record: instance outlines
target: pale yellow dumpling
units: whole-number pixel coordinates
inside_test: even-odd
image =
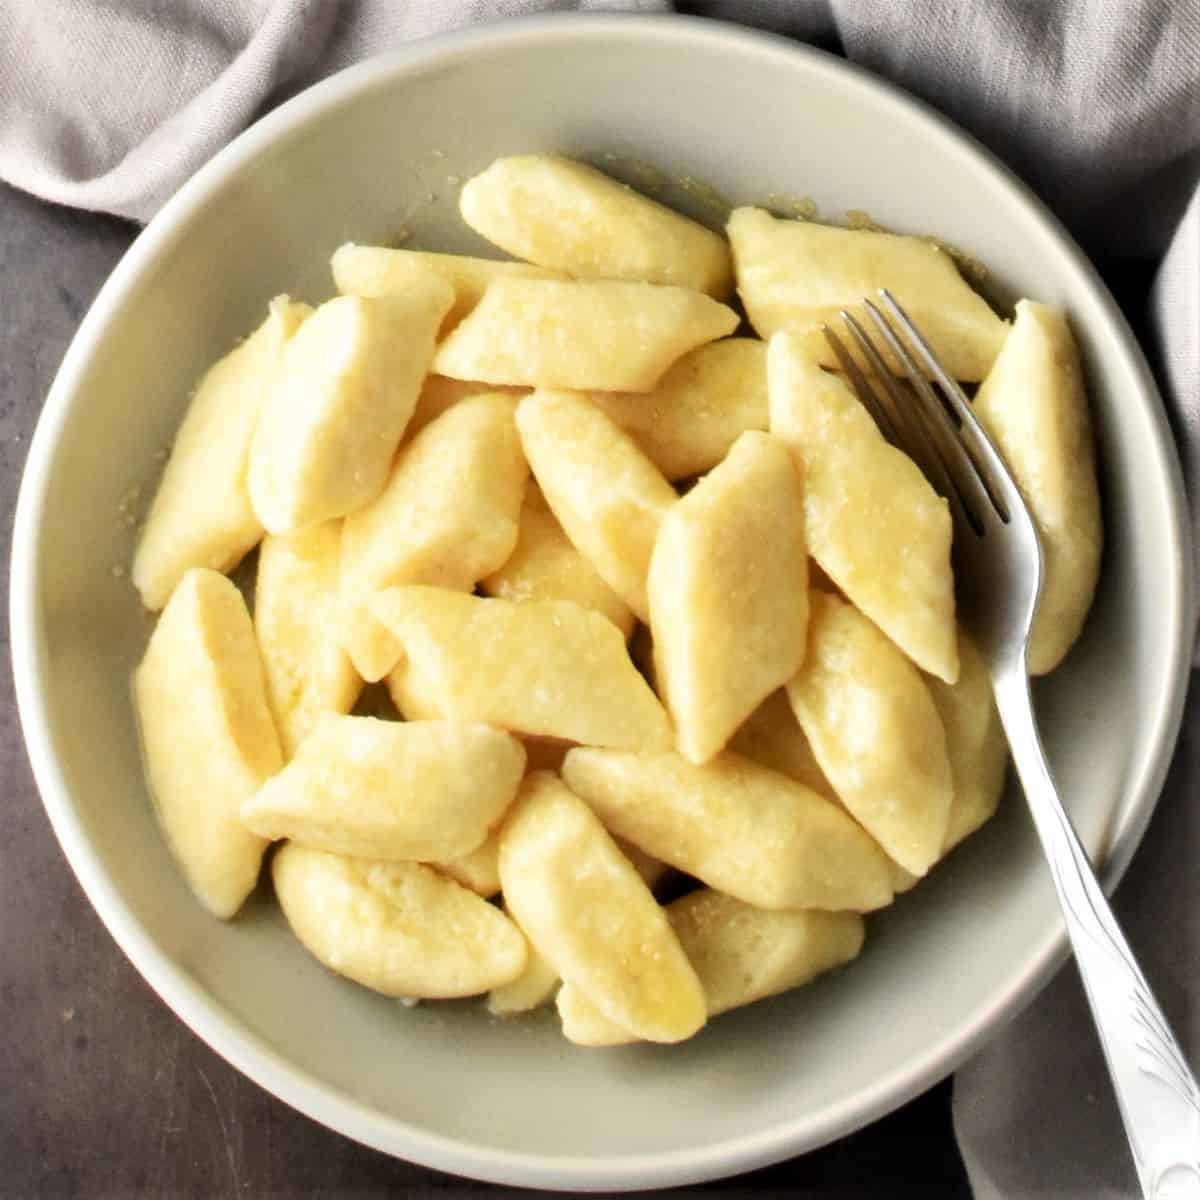
[[[746,432],[737,440],[727,457],[672,507],[662,522],[649,566],[648,593],[658,687],[675,725],[678,751],[690,760],[701,764],[720,752],[738,727],[769,694],[788,681],[800,667],[805,652],[808,596],[804,503],[800,475],[785,444],[764,433]]]
[[[634,625],[634,614],[621,598],[604,581],[590,562],[573,545],[550,509],[536,484],[528,484],[521,512],[517,544],[502,566],[481,581],[480,587],[486,594],[518,602],[533,600],[564,600],[592,609],[607,617],[628,637]]]
[[[959,652],[961,668],[958,680],[953,686],[931,677],[926,680],[931,697],[942,720],[953,782],[953,794],[943,852],[947,852],[987,821],[995,812],[1003,791],[1008,760],[1008,745],[995,703],[990,674],[985,660],[965,632],[960,631]]]
[[[341,552],[341,522],[327,522],[290,535],[266,535],[260,548],[254,598],[254,625],[264,667],[268,698],[286,759],[290,757],[323,712],[349,713],[363,685],[343,647],[339,579]]]
[[[583,991],[602,1014],[647,1040],[673,1043],[691,1036],[705,1023],[704,999],[700,985],[657,901],[589,808],[554,775],[537,771],[528,778],[501,835],[499,863],[505,901],[534,947],[563,979]]]
[[[454,717],[450,704],[445,699],[439,677],[414,668],[413,663],[404,656],[401,647],[401,659],[387,675],[384,682],[393,705],[404,720],[437,720],[447,716]],[[394,636],[380,623],[388,638],[395,642]],[[535,758],[536,766],[544,765],[540,760]]]
[[[282,766],[282,754],[268,705],[262,669],[250,617],[240,594],[229,580],[213,570],[194,568],[185,573],[162,614],[132,681],[148,785],[166,841],[198,899],[217,917],[232,918],[256,883],[266,841],[245,828],[239,818],[240,805]]]
[[[974,411],[1001,452],[1033,516],[1042,543],[1044,574],[1029,650],[1029,671],[1035,675],[1054,670],[1079,635],[1091,604],[1099,572],[1103,538],[1090,418],[1077,348],[1062,313],[1024,299],[1017,306],[1015,323],[991,372],[980,387],[974,402]]]
[[[803,668],[787,688],[791,704],[822,769],[846,808],[896,862],[914,875],[923,875],[941,854],[947,831],[953,786],[945,734],[938,711],[919,672],[873,624],[848,603],[832,595],[814,592],[811,597],[808,650]]]
[[[400,670],[414,681],[396,688],[398,706],[408,714],[416,697],[416,710],[453,720],[479,721],[515,732],[584,743],[643,749],[663,749],[671,743],[670,725],[660,703],[630,661],[623,636],[607,618],[568,602],[513,602],[495,598],[481,598],[437,588],[406,586],[385,589],[372,600],[372,610],[402,646],[406,661]]]
[[[495,897],[501,891],[498,866],[499,830],[498,824],[477,849],[465,855],[436,865],[440,871],[468,889],[485,898]],[[529,769],[528,759],[525,768]]]
[[[416,282],[432,274],[444,280],[454,290],[454,301],[441,322],[439,334],[444,336],[475,307],[490,282],[499,277],[560,278],[560,274],[528,263],[347,243],[337,249],[331,259],[331,270],[339,293],[375,298],[403,294]]]
[[[517,423],[526,457],[546,500],[571,542],[591,563],[600,576],[642,620],[649,617],[646,583],[650,558],[662,520],[678,499],[673,488],[626,434],[585,398],[569,392],[539,391],[519,402]]]
[[[481,994],[518,978],[525,966],[527,951],[524,936],[498,908],[428,866],[414,862],[385,862],[348,858],[288,842],[275,856],[271,867],[276,896],[293,932],[310,952],[328,968],[371,989],[394,997],[437,999]]]
[[[232,569],[263,535],[263,526],[251,503],[246,481],[250,447],[265,399],[285,344],[312,310],[281,295],[271,303],[266,321],[247,339],[213,366],[200,381],[176,436],[134,556],[131,576],[147,609],[160,610],[174,588],[190,567],[204,567],[224,572]]]
[[[424,427],[460,402],[473,396],[491,393],[507,394],[519,397],[528,393],[528,389],[499,387],[495,385],[454,379],[430,373],[423,382],[414,412],[405,430],[405,442],[411,442]]]
[[[251,499],[258,518],[271,533],[283,533],[342,516],[371,501],[384,486],[392,459],[414,407],[433,351],[436,331],[454,298],[451,286],[433,275],[417,280],[404,294],[374,299],[343,295],[321,305],[287,344],[273,380],[251,448],[248,480]]]
[[[857,913],[810,910],[771,911],[757,908],[706,887],[676,900],[666,908],[667,916],[702,984],[709,1017],[806,984],[817,976],[857,957],[864,939],[864,921]],[[593,1046],[616,1045],[635,1040],[632,1034],[602,1016],[581,992],[567,984],[557,996],[564,1035],[577,1044]]]
[[[647,392],[589,392],[589,399],[622,429],[669,480],[675,481],[701,474],[718,465],[740,434],[748,430],[768,430],[769,422],[766,377],[766,343],[753,338],[731,336],[702,346],[678,359],[662,377],[654,389]]]
[[[836,798],[836,792],[825,776],[795,716],[785,689],[781,688],[770,695],[740,727],[730,742],[730,748],[743,756],[785,775],[827,798]]]
[[[522,975],[512,983],[493,991],[488,998],[488,1010],[495,1015],[508,1016],[532,1010],[549,1002],[554,996],[561,981],[555,968],[531,946],[526,968]],[[653,891],[671,871],[667,865],[618,838],[614,838],[613,842],[628,860],[647,887]]]
[[[759,208],[738,208],[731,215],[727,228],[735,260],[738,290],[752,324],[764,340],[783,329],[792,330],[809,352],[826,367],[838,365],[821,331],[821,324],[836,322],[843,308],[861,313],[861,302],[886,287],[909,314],[951,374],[964,381],[982,380],[999,352],[1008,326],[963,279],[947,251],[925,239],[873,231],[845,229],[809,221],[778,218]]]
[[[772,433],[789,445],[803,473],[808,550],[841,591],[921,668],[952,683],[958,674],[954,584],[951,566],[952,520],[946,501],[937,495],[913,461],[885,440],[868,413],[841,378],[820,368],[794,334],[782,332],[771,339],[768,355],[768,380]]]
[[[241,805],[241,820],[255,833],[273,840],[286,839],[339,854],[390,861],[405,860],[450,863],[479,849],[511,803],[525,768],[525,752],[517,738],[482,724],[440,721],[386,721],[368,717],[326,714],[317,723],[286,767]]]
[[[514,256],[579,277],[632,280],[694,288],[724,300],[732,290],[732,266],[728,244],[723,237],[586,164],[556,155],[532,154],[499,158],[462,188],[459,208],[466,223],[488,240]]]
[[[530,945],[525,969],[517,979],[490,991],[487,1002],[488,1012],[495,1016],[512,1016],[539,1008],[552,1000],[561,983],[559,974],[552,964]]]
[[[519,515],[528,472],[513,418],[514,399],[504,395],[488,394],[464,399],[426,427],[399,455],[384,490],[373,502],[346,518],[342,542],[341,589],[345,615],[344,640],[359,673],[370,682],[382,678],[397,663],[401,649],[369,612],[370,597],[387,585],[417,583],[467,591],[506,561],[517,543]]]
[[[597,280],[560,281],[502,277],[491,282],[476,308],[451,332],[438,349],[432,369],[442,375],[497,384],[550,388],[640,391],[652,389],[674,361],[700,345],[732,333],[739,323],[735,311],[699,292],[644,283]]]
[[[729,752],[699,767],[676,754],[635,753],[582,747],[569,751],[561,771],[565,781],[597,814],[610,832],[719,890],[762,908],[816,908],[866,911],[885,906],[893,898],[886,855],[838,805],[778,773]]]

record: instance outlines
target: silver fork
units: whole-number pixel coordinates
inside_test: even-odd
[[[860,399],[891,442],[909,453],[949,503],[954,521],[955,577],[959,618],[989,663],[998,710],[1047,860],[1110,1072],[1142,1191],[1147,1198],[1200,1197],[1200,1090],[1103,893],[1051,777],[1036,726],[1028,682],[1027,649],[1044,567],[1037,528],[1006,466],[972,411],[970,402],[889,292],[880,290],[880,305],[864,301],[866,316],[894,361],[903,367],[911,392],[897,383],[875,343],[851,313],[842,311],[842,320],[870,369],[869,380],[834,329],[825,327],[825,335]]]

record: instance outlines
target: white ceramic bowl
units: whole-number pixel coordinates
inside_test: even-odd
[[[1084,638],[1061,671],[1036,689],[1041,728],[1066,801],[1090,847],[1108,846],[1110,880],[1125,866],[1147,822],[1173,746],[1184,689],[1190,595],[1179,471],[1163,412],[1137,346],[1090,266],[1030,193],[943,119],[835,58],[778,39],[700,21],[606,17],[535,18],[418,44],[344,73],[286,104],[216,157],[148,226],[100,294],[69,351],[39,423],[19,501],[12,572],[12,637],[21,716],[45,807],[74,870],[113,936],[157,992],[212,1048],[283,1100],[347,1135],[396,1155],[469,1176],[572,1190],[648,1187],[725,1175],[810,1149],[859,1127],[940,1079],[1034,993],[1063,950],[1051,889],[1019,798],[915,892],[870,922],[868,948],[854,966],[803,991],[723,1017],[682,1048],[572,1049],[550,1018],[502,1025],[468,1005],[425,1005],[411,1012],[324,972],[287,933],[269,898],[260,896],[229,926],[210,919],[186,891],[162,844],[143,785],[126,684],[150,628],[119,568],[130,561],[132,535],[118,511],[131,487],[148,488],[198,372],[256,322],[268,298],[285,289],[314,300],[330,292],[327,257],[342,240],[386,238],[406,226],[416,247],[478,249],[455,215],[456,183],[501,154],[546,148],[705,180],[734,202],[763,201],[770,193],[812,198],[828,216],[859,207],[895,229],[936,232],[989,264],[998,303],[1026,293],[1068,311],[1086,357],[1099,441],[1108,540],[1102,586]],[[695,210],[697,195],[683,188],[675,198]]]

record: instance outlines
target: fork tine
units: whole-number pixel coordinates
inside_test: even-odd
[[[989,513],[1001,514],[1002,508],[997,504],[961,439],[944,405],[906,347],[883,315],[870,300],[864,300],[864,307],[911,383],[918,401],[915,408],[930,434],[946,472],[952,481],[962,509],[976,533],[982,533]]]
[[[839,314],[866,358],[876,380],[888,397],[893,415],[893,427],[902,426],[908,437],[891,438],[893,444],[915,457],[918,465],[940,494],[950,500],[957,492],[942,456],[929,430],[921,420],[914,421],[911,416],[912,404],[900,392],[899,387],[874,344],[851,313],[843,309]],[[865,378],[855,365],[852,380],[860,397],[865,386]]]
[[[964,447],[1000,518],[1006,523],[1010,520],[1013,503],[1024,504],[1018,494],[1007,496],[1013,488],[1008,470],[990,438],[977,419],[969,401],[959,384],[944,368],[925,339],[891,293],[885,288],[880,288],[879,294],[884,305],[897,322],[933,377],[939,385],[948,403],[961,424],[956,437]]]
[[[840,338],[830,325],[822,325],[822,332],[846,375],[850,378],[853,389],[872,416],[884,437],[893,445],[902,448],[903,444],[897,433],[894,412],[889,411]],[[842,312],[842,316],[849,321],[848,314]]]

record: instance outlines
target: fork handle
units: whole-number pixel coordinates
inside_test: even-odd
[[[1028,680],[1023,662],[1018,669],[998,672],[993,679],[997,703],[1015,765],[1049,864],[1068,932],[1107,1062],[1144,1197],[1154,1200],[1200,1197],[1200,1090],[1103,893],[1085,851],[1054,787],[1034,720]]]

